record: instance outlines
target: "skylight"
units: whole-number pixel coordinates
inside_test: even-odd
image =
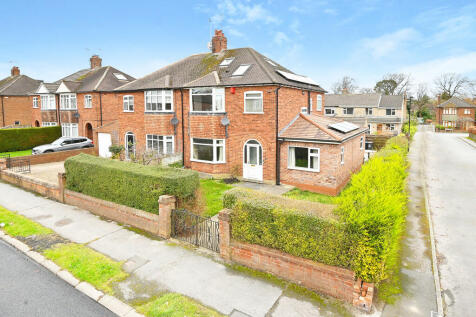
[[[242,64],[233,72],[232,76],[242,76],[248,69],[251,65],[247,64]]]
[[[277,64],[276,64],[272,61],[268,59],[265,60],[271,65],[275,67],[277,67]]]
[[[358,126],[349,122],[343,121],[344,122],[340,122],[328,125],[330,126],[328,127],[343,133],[347,133],[354,130],[358,129]]]
[[[127,79],[123,74],[119,73],[113,73],[114,76],[119,80],[127,80]]]
[[[317,86],[318,84],[308,77],[295,74],[279,70],[276,70],[276,72],[277,72],[287,79],[294,81],[308,84],[315,85]]]
[[[229,66],[232,62],[234,60],[233,56],[232,58],[226,58],[221,62],[219,66],[224,67]]]

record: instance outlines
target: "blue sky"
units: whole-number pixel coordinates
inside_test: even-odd
[[[88,67],[89,57],[95,53],[103,57],[103,65],[112,65],[137,78],[188,55],[206,51],[210,28],[209,19],[213,20],[213,27],[224,29],[229,48],[249,46],[277,61],[297,73],[310,76],[328,90],[336,80],[345,75],[353,76],[360,87],[370,87],[387,72],[409,72],[415,83],[427,82],[431,88],[434,77],[445,72],[458,72],[476,80],[476,3],[472,1],[419,1],[381,1],[377,0],[357,1],[248,1],[244,0],[204,1],[28,1],[16,1],[2,2],[2,23],[4,32],[0,40],[0,77],[8,76],[12,65],[18,65],[24,74],[47,81],[53,81],[82,68]]]

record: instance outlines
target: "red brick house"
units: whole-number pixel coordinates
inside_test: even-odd
[[[78,71],[53,83],[42,83],[36,91],[41,106],[34,111],[33,118],[34,125],[38,126],[61,125],[64,136],[86,136],[94,141],[94,129],[117,120],[116,101],[113,89],[130,82],[135,79],[111,66],[102,66],[102,61],[99,56],[95,55],[90,58],[90,68]]]
[[[0,127],[13,126],[21,126],[30,125],[32,121],[32,107],[38,106],[38,99],[31,95],[34,93],[41,81],[33,79],[25,75],[20,74],[20,70],[17,66],[13,66],[11,70],[11,76],[5,78],[0,81]]]
[[[457,97],[453,97],[448,100],[436,106],[436,119],[439,125],[456,130],[467,131],[470,127],[475,126],[475,115],[476,105],[467,102]]]
[[[115,89],[116,110],[119,119],[98,129],[98,152],[107,157],[110,142],[125,145],[127,155],[138,152],[153,151],[161,155],[180,155],[186,168],[213,174],[228,174],[236,172],[246,180],[281,183],[281,181],[299,185],[296,180],[299,173],[306,176],[306,188],[333,194],[337,193],[349,177],[351,172],[363,163],[364,151],[358,151],[351,155],[345,155],[344,168],[336,168],[324,161],[320,164],[330,170],[316,169],[287,171],[288,165],[281,166],[283,162],[288,162],[288,142],[324,144],[317,157],[339,161],[340,156],[325,152],[346,147],[345,153],[353,153],[355,144],[360,144],[365,129],[360,129],[344,136],[336,132],[328,133],[332,128],[320,125],[327,121],[330,125],[341,121],[323,118],[325,90],[308,77],[297,75],[251,48],[227,49],[227,41],[222,32],[217,30],[212,40],[212,52],[192,55]],[[288,138],[286,134],[300,120],[307,117],[320,123],[314,126],[335,138],[331,140]],[[310,151],[309,157],[314,157],[314,151]]]

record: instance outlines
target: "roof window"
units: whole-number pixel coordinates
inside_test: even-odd
[[[226,58],[221,62],[219,66],[222,67],[226,67],[228,66],[233,62],[234,58],[234,57],[230,58]]]
[[[127,79],[123,74],[119,73],[113,73],[114,76],[119,80],[127,80]]]
[[[249,64],[242,64],[233,72],[232,76],[240,76],[244,75],[244,74],[248,69],[251,65]]]

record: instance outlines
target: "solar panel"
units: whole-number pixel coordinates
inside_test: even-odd
[[[313,85],[318,85],[317,83],[310,78],[308,77],[295,74],[279,70],[275,70],[284,77],[290,80]]]
[[[344,122],[334,123],[329,125],[329,128],[331,128],[338,131],[343,133],[347,133],[351,131],[355,130],[359,128],[358,126],[349,122],[343,121]]]

